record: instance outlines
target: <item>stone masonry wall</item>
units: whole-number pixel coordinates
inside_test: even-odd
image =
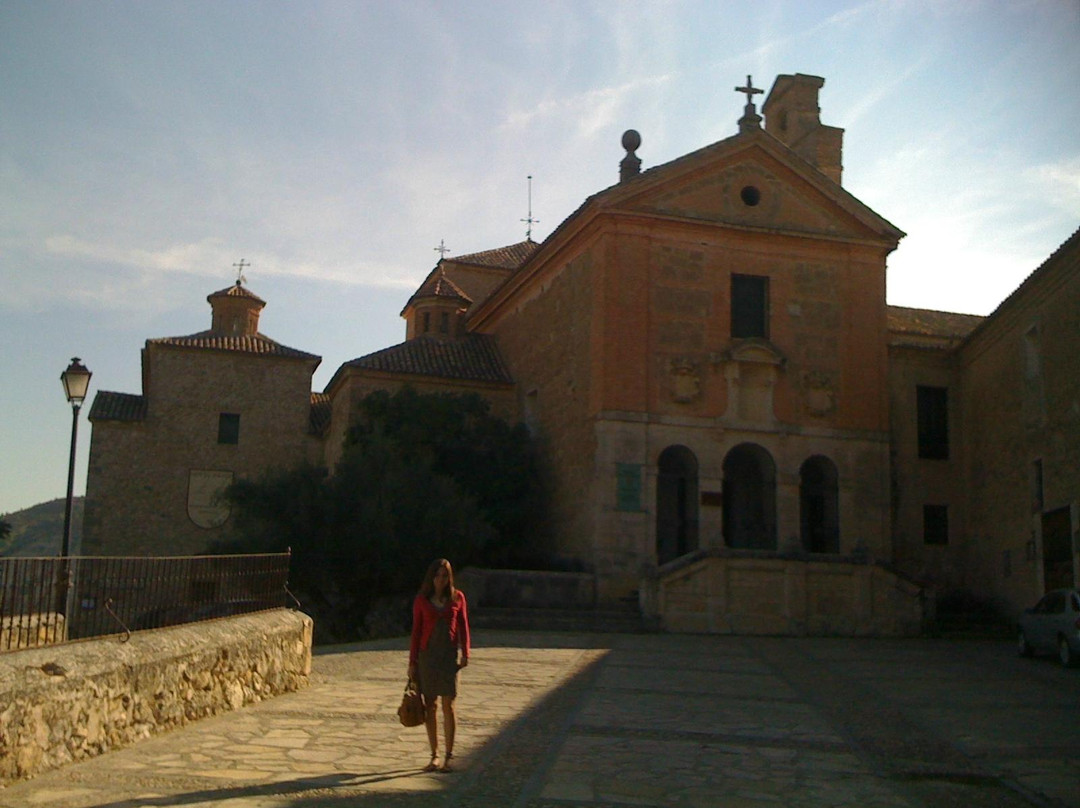
[[[311,666],[312,619],[300,612],[279,610],[209,622],[133,634],[126,643],[115,637],[0,654],[0,784],[29,777],[60,766],[97,755],[208,716],[235,709],[306,686]]]

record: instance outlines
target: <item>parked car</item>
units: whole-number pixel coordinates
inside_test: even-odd
[[[1057,589],[1048,593],[1032,608],[1025,610],[1018,620],[1018,651],[1021,656],[1031,656],[1035,653],[1056,653],[1064,667],[1073,667],[1080,664],[1080,589]]]

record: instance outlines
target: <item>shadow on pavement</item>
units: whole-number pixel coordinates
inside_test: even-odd
[[[582,662],[579,668],[541,700],[509,722],[505,728],[469,754],[468,766],[450,773],[425,773],[419,767],[377,772],[328,774],[272,783],[175,793],[158,797],[128,799],[96,805],[89,808],[154,808],[158,806],[215,805],[236,801],[236,808],[249,805],[270,808],[344,808],[348,806],[386,806],[390,808],[426,808],[430,806],[482,806],[486,808],[513,808],[539,792],[558,743],[569,730],[575,710],[598,675],[609,649],[595,637],[568,634],[564,637],[545,637],[541,645],[524,645],[500,638],[480,638],[474,647],[527,648],[532,651],[537,647],[595,649],[602,655]],[[394,791],[369,789],[377,783],[416,778],[433,778],[434,784]],[[368,644],[321,650],[320,655],[375,650]]]

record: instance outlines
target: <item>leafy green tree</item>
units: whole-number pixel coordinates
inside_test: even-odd
[[[258,552],[293,550],[292,582],[306,608],[316,613],[323,636],[344,639],[361,635],[364,616],[378,597],[412,593],[431,558],[449,557],[458,569],[471,565],[544,566],[543,489],[535,448],[527,431],[492,416],[484,398],[466,395],[425,395],[406,388],[397,393],[373,392],[360,403],[353,428],[348,433],[340,462],[332,475],[312,466],[303,466],[253,481],[237,481],[225,494],[234,507],[234,540],[222,549]]]

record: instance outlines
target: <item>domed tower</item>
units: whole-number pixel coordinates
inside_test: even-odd
[[[211,334],[225,336],[255,336],[258,332],[260,314],[266,303],[259,297],[242,286],[238,279],[233,286],[215,292],[206,297],[212,308]]]

